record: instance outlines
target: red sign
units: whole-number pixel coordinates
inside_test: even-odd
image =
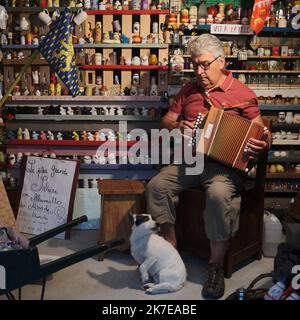
[[[267,18],[270,14],[270,10],[272,2],[274,2],[274,0],[255,0],[254,6],[253,7],[252,14],[250,22],[250,28],[257,34],[261,31],[264,26],[265,22]]]

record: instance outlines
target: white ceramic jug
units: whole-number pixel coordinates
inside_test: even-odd
[[[0,29],[5,30],[7,27],[7,23],[8,15],[6,10],[5,7],[4,7],[0,5]]]

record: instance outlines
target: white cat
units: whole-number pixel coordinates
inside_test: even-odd
[[[153,294],[171,292],[176,291],[182,288],[186,279],[186,268],[177,250],[167,241],[164,238],[157,234],[157,227],[155,222],[150,215],[143,214],[141,215],[133,215],[134,222],[130,238],[131,250],[131,254],[139,265],[139,270],[142,278],[143,286],[147,293]]]

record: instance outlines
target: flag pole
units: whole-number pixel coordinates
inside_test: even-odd
[[[3,106],[9,96],[14,89],[15,87],[22,78],[23,75],[27,69],[36,58],[37,57],[39,53],[39,50],[38,47],[28,59],[25,65],[21,68],[20,72],[13,82],[6,91],[0,102],[0,112]]]

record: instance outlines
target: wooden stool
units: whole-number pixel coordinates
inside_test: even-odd
[[[134,213],[138,214],[145,213],[145,199],[144,195],[145,189],[143,183],[137,180],[99,180],[99,194],[101,194],[101,220],[99,243],[118,238],[122,238],[125,240],[125,244],[119,246],[114,248],[122,251],[129,250],[129,239],[131,231],[132,222],[129,213]],[[104,252],[99,255],[99,260],[103,260],[104,256]]]

